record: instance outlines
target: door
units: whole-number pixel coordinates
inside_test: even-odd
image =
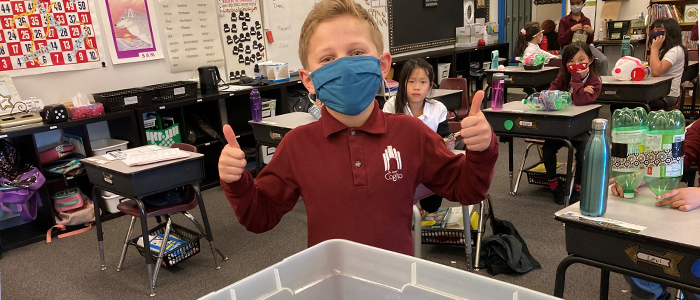
[[[503,23],[498,25],[505,31],[505,42],[509,42],[509,57],[513,58],[513,50],[516,44],[520,30],[524,28],[525,24],[531,22],[532,0],[506,0],[503,6],[499,5],[499,15],[504,14],[505,27]]]

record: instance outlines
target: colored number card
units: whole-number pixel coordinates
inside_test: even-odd
[[[11,77],[37,74],[49,72],[96,68],[101,66],[99,31],[95,16],[93,0],[28,0],[22,1],[0,0],[0,71],[6,71]]]
[[[153,0],[102,0],[104,4],[102,10],[102,17],[104,28],[110,28],[110,35],[108,38],[108,45],[112,62],[116,64],[143,61],[163,58],[158,28],[156,21]],[[187,16],[183,18],[193,18],[196,16]]]

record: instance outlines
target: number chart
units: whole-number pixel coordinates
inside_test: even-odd
[[[94,6],[92,0],[28,0],[24,1],[0,0],[0,71],[6,72],[12,76],[32,75],[49,72],[94,68],[101,67],[99,47],[99,30],[93,10]]]

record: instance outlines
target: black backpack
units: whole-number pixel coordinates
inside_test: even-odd
[[[300,88],[293,88],[288,90],[288,104],[291,112],[308,112],[308,110],[313,104],[309,97],[309,94],[307,90]]]

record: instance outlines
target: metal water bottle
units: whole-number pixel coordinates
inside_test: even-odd
[[[254,122],[261,122],[262,120],[262,103],[260,94],[258,90],[253,88],[250,94],[250,103],[252,118]]]
[[[611,151],[610,142],[606,134],[607,123],[607,119],[594,119],[592,123],[593,133],[589,139],[584,154],[584,159],[582,172],[580,210],[583,215],[594,217],[599,217],[605,214],[607,205],[608,189],[608,183],[610,172]]]

